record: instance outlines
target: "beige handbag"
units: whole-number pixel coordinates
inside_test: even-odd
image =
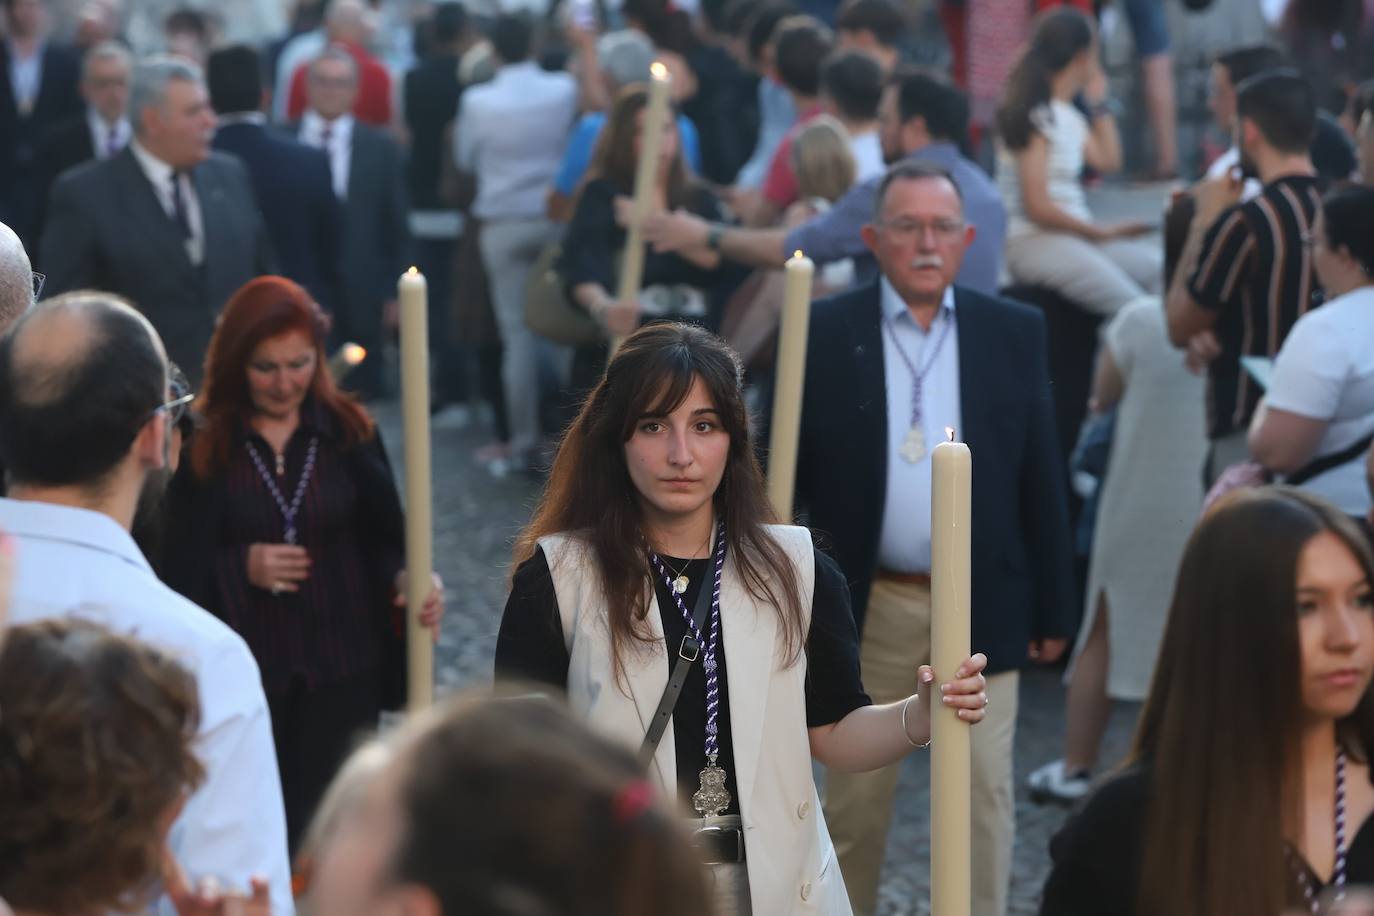
[[[606,335],[601,325],[586,312],[570,302],[565,293],[563,279],[556,267],[561,251],[561,244],[553,243],[541,253],[528,277],[524,306],[524,320],[527,327],[537,334],[557,343],[573,346],[583,346],[605,341]]]

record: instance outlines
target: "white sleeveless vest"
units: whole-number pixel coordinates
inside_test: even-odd
[[[726,662],[736,785],[744,828],[753,912],[758,916],[801,914],[848,916],[852,913],[813,780],[805,704],[806,657],[787,667],[775,608],[756,603],[741,579],[738,568],[728,553],[722,578],[721,621]],[[623,683],[615,680],[604,597],[589,547],[576,535],[560,534],[539,539],[551,572],[570,661],[567,687],[570,704],[596,731],[637,752],[668,682],[670,665],[658,612],[650,612],[645,621],[655,638],[651,643],[628,645]],[[768,530],[797,569],[805,626],[809,627],[815,575],[812,539],[807,528],[769,525]],[[673,725],[670,721],[648,774],[665,798],[677,800],[677,779]]]

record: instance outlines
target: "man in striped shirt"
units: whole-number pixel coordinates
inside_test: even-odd
[[[1308,152],[1316,126],[1316,100],[1309,82],[1295,70],[1281,69],[1259,73],[1238,86],[1236,140],[1240,153],[1240,171],[1202,182],[1195,190],[1196,210],[1166,304],[1170,338],[1176,346],[1187,349],[1190,366],[1207,366],[1209,381],[1207,393],[1210,452],[1205,476],[1209,484],[1229,465],[1249,459],[1246,431],[1263,391],[1240,362],[1246,356],[1274,358],[1296,319],[1322,301],[1308,243],[1319,207],[1321,187]],[[1240,203],[1245,177],[1256,177],[1264,184],[1261,195]]]

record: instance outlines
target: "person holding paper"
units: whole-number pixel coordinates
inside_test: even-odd
[[[513,581],[495,650],[497,675],[547,683],[567,691],[573,710],[628,749],[639,749],[657,790],[697,816],[689,823],[707,857],[718,914],[847,916],[850,909],[813,780],[812,759],[837,772],[887,767],[928,741],[935,677],[945,681],[942,701],[969,724],[984,716],[984,655],[973,655],[954,671],[936,672],[911,660],[906,694],[880,706],[871,703],[859,678],[857,639],[844,577],[833,560],[818,552],[808,529],[775,524],[751,438],[738,358],[719,338],[691,324],[661,323],[640,329],[622,344],[562,442],[541,505],[516,544]]]
[[[1329,500],[1350,515],[1363,519],[1370,511],[1371,502],[1361,462],[1374,440],[1374,239],[1368,228],[1369,213],[1374,213],[1374,188],[1355,186],[1325,196],[1310,241],[1314,270],[1331,300],[1298,320],[1280,350],[1270,385],[1249,429],[1248,442],[1252,456],[1268,469]]]
[[[1050,397],[1044,319],[1028,306],[993,298],[953,284],[975,230],[968,224],[958,186],[948,172],[927,163],[905,162],[890,168],[878,189],[876,214],[862,232],[883,273],[879,281],[812,306],[797,476],[797,504],[816,530],[825,532],[852,591],[864,682],[876,702],[898,701],[918,686],[911,674],[930,654],[931,452],[952,431],[972,451],[972,643],[988,655],[989,719],[972,734],[972,833],[974,916],[999,916],[1004,913],[1014,832],[1012,770],[1019,669],[1031,662],[1053,662],[1063,652],[1076,615],[1064,476]],[[893,766],[870,774],[829,773],[825,809],[856,913],[873,914],[898,772]]]

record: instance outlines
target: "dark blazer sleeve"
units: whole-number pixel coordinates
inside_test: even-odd
[[[372,438],[349,450],[349,461],[358,495],[358,518],[365,554],[369,560],[369,578],[373,591],[373,606],[383,610],[385,614],[376,621],[382,661],[380,679],[383,707],[389,709],[398,708],[404,703],[406,690],[406,664],[404,612],[394,606],[396,575],[405,565],[405,537],[404,518],[390,462],[380,435],[375,433]]]
[[[1057,435],[1047,362],[1047,340],[1044,319],[1037,313],[1025,311],[1027,317],[1026,340],[1030,349],[1030,377],[1024,380],[1033,395],[1028,443],[1021,469],[1020,491],[1022,500],[1023,535],[1034,585],[1031,630],[1033,638],[1065,638],[1072,634],[1077,612],[1063,459]]]
[[[58,178],[51,191],[44,230],[40,244],[42,262],[46,270],[45,297],[98,285],[95,265],[99,256],[95,221],[88,209],[91,205],[90,192],[96,192],[83,182],[84,168],[67,172]]]
[[[164,500],[163,520],[165,527],[158,556],[149,558],[160,578],[170,587],[200,607],[216,613],[218,602],[215,592],[215,577],[219,547],[217,541],[225,495],[223,484],[218,479],[199,480],[191,470],[189,454],[183,454],[179,469],[170,482]]]
[[[382,239],[389,247],[390,276],[394,280],[410,266],[411,252],[408,216],[409,212],[408,191],[405,174],[403,157],[399,145],[385,137],[384,151],[385,170],[382,177],[390,191],[386,196],[386,206]],[[395,292],[394,287],[387,298],[394,298]]]
[[[232,196],[246,203],[250,209],[253,228],[253,266],[254,276],[278,273],[277,259],[257,197],[252,179],[247,168],[241,160],[231,154],[218,157],[224,164],[226,182],[232,190]]]
[[[306,186],[312,189],[310,196],[313,202],[312,232],[325,305],[332,311],[344,307],[344,285],[340,269],[342,253],[342,210],[333,189],[328,156],[322,152],[310,150],[311,155],[303,159]]]

